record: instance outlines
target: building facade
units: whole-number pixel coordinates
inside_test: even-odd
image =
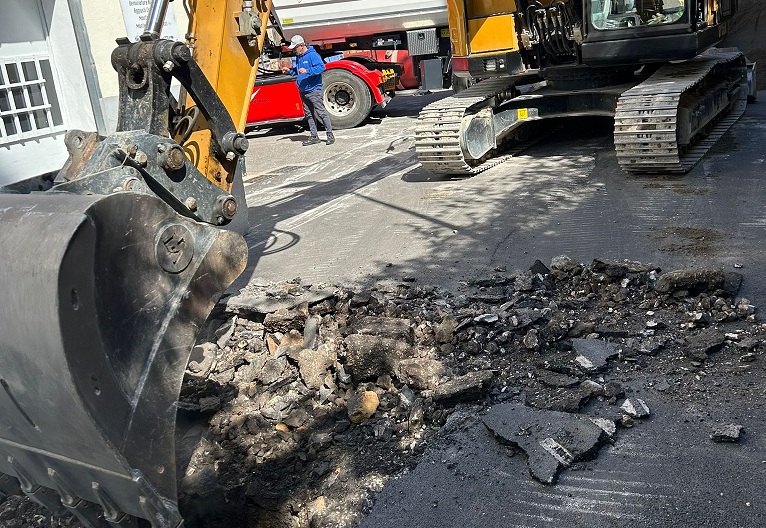
[[[0,0],[0,144],[0,185],[56,171],[62,167],[68,155],[64,142],[65,131],[72,129],[95,131],[105,135],[114,131],[117,118],[118,81],[110,59],[116,39],[127,34],[136,35],[136,28],[144,19],[151,0]],[[165,28],[173,28],[165,35],[183,39],[188,20],[183,9],[183,1],[170,3],[172,12]]]

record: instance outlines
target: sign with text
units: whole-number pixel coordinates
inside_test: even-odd
[[[150,9],[151,4],[151,0],[120,0],[127,37],[133,42],[137,41],[140,35],[143,33]],[[168,6],[161,37],[166,39],[175,40],[180,39],[173,6]]]

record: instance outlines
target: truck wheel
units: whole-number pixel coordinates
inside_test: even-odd
[[[323,95],[324,105],[334,128],[339,129],[351,128],[357,126],[368,117],[372,110],[372,97],[366,84],[356,76],[344,70],[335,69],[326,71],[323,75]]]

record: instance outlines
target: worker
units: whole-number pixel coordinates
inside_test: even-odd
[[[321,142],[318,136],[317,125],[314,115],[321,119],[327,132],[326,145],[332,145],[335,140],[332,130],[332,124],[324,106],[321,74],[325,69],[324,62],[314,48],[306,44],[302,36],[294,34],[288,47],[296,52],[296,64],[290,68],[285,66],[281,67],[282,72],[297,75],[297,84],[303,105],[304,114],[308,122],[311,136],[301,144],[305,146],[316,144]]]

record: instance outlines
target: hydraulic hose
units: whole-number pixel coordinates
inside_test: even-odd
[[[573,30],[571,21],[566,6],[563,2],[558,2],[556,5],[556,9],[558,13],[558,19],[561,26],[561,33],[560,38],[563,46],[568,53],[572,54],[574,51],[571,41]]]
[[[543,9],[538,9],[536,12],[536,24],[540,33],[540,40],[544,48],[549,55],[554,56],[558,53],[553,47],[552,43],[550,40],[550,35],[547,29],[546,11]]]

